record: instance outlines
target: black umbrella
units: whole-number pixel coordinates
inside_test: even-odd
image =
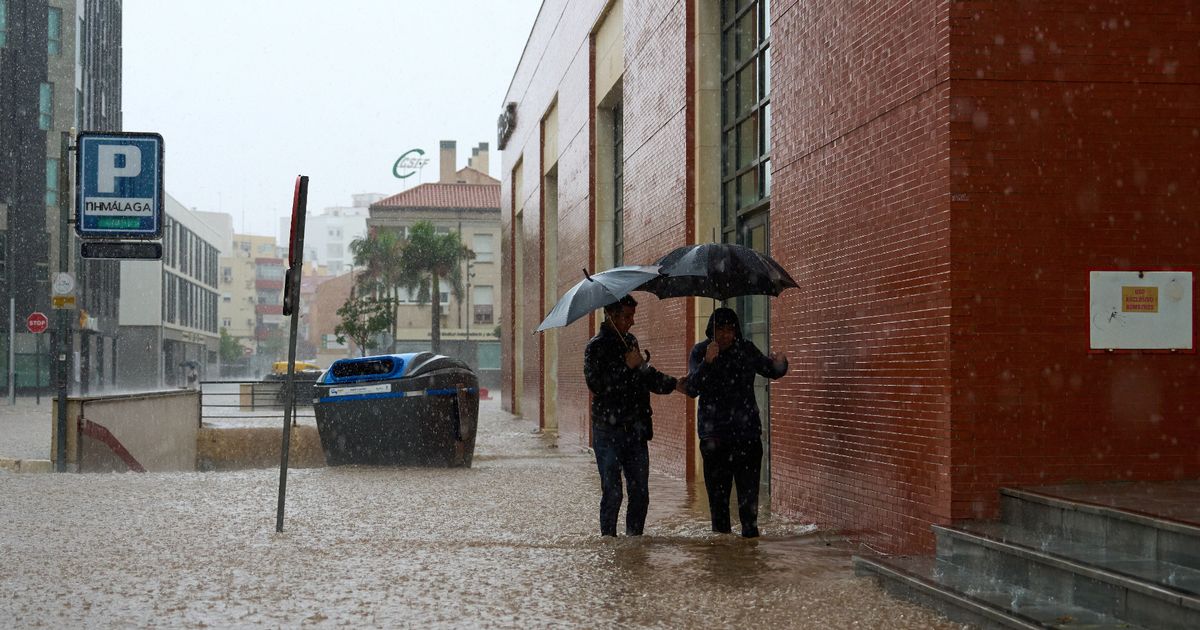
[[[708,243],[677,248],[659,259],[657,263],[661,268],[661,275],[646,282],[635,289],[649,292],[660,298],[687,296],[701,296],[721,300],[744,295],[766,295],[777,296],[786,289],[799,286],[776,261],[757,251],[741,245],[721,243]]]
[[[583,270],[585,278],[565,293],[534,332],[541,332],[547,329],[565,326],[597,309],[617,301],[648,280],[659,275],[658,265],[649,266],[627,265],[588,275],[587,270]]]

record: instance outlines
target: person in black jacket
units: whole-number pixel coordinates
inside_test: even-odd
[[[650,366],[640,351],[636,337],[628,332],[634,322],[637,302],[631,297],[627,297],[605,307],[606,320],[586,347],[584,358],[585,381],[593,394],[591,405],[592,442],[601,481],[600,528],[602,536],[616,536],[616,526],[622,498],[621,478],[623,472],[629,496],[626,514],[626,534],[632,536],[642,535],[649,502],[648,483],[649,461],[647,443],[653,436],[652,413],[649,393],[668,394],[675,390],[682,390],[681,380],[662,373]]]
[[[776,380],[786,374],[788,367],[787,357],[780,352],[766,357],[753,342],[743,338],[737,313],[727,308],[717,308],[710,317],[706,331],[708,339],[695,345],[691,351],[685,391],[691,397],[699,396],[697,426],[713,532],[731,533],[729,506],[731,483],[736,484],[739,515],[743,537],[758,537],[757,516],[762,453],[760,417],[753,390],[755,374]]]

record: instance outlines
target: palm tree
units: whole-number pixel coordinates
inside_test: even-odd
[[[392,305],[392,315],[390,319],[392,345],[389,351],[394,351],[397,328],[398,289],[401,282],[401,253],[404,247],[404,242],[393,230],[377,229],[370,232],[365,238],[353,240],[350,244],[354,264],[364,269],[355,281],[359,288]]]
[[[456,300],[462,300],[463,288],[461,264],[464,259],[474,258],[474,253],[463,245],[458,231],[438,235],[433,224],[428,221],[419,221],[410,228],[408,240],[400,253],[401,284],[411,292],[416,291],[418,303],[422,305],[429,301],[432,305],[431,350],[436,353],[440,351],[440,321],[441,315],[440,284],[443,279],[447,281]]]

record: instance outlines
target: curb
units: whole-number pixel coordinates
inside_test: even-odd
[[[46,459],[23,459],[4,458],[0,457],[0,471],[16,473],[48,473],[53,471],[53,467],[50,460]]]

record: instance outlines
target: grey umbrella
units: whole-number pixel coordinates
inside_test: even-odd
[[[597,309],[617,301],[642,284],[659,275],[659,266],[627,265],[592,274],[583,269],[585,278],[565,293],[547,315],[535,332],[541,332],[547,329],[565,326]]]
[[[660,298],[687,296],[709,297],[720,300],[746,295],[766,295],[777,296],[785,289],[799,287],[778,262],[755,250],[741,245],[722,243],[708,243],[677,248],[659,259],[657,263],[661,268],[661,275],[648,281],[635,289],[649,292]]]

